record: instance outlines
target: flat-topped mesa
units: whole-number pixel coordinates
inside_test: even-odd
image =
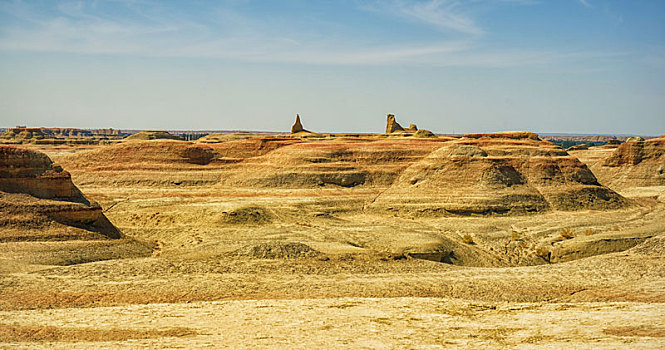
[[[532,132],[518,131],[513,132],[502,132],[479,134],[464,134],[463,137],[468,138],[478,139],[483,138],[490,138],[509,139],[513,139],[517,140],[522,139],[528,139],[536,141],[540,141],[538,134]]]
[[[291,128],[291,133],[293,134],[301,132],[308,132],[303,126],[300,119],[299,114],[298,115],[297,113],[295,122]]]
[[[19,142],[33,142],[36,140],[41,140],[46,138],[53,137],[50,135],[41,128],[14,128],[6,131],[0,138],[7,140],[15,140]]]

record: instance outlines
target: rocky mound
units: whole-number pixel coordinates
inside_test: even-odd
[[[102,213],[101,207],[97,203],[89,201],[72,183],[70,174],[54,163],[43,153],[10,146],[0,146],[0,219],[0,241],[42,240],[80,238],[119,238],[120,234]]]
[[[378,197],[370,207],[383,211],[418,216],[512,214],[534,213],[553,210],[610,209],[626,205],[626,200],[615,192],[599,184],[595,177],[585,165],[565,151],[549,142],[541,141],[535,133],[521,133],[480,134],[470,135],[447,144],[405,170],[392,186]]]
[[[173,135],[166,131],[140,131],[125,138],[124,141],[141,140],[156,140],[160,139],[173,140],[182,140],[180,136]]]
[[[232,255],[261,259],[289,259],[313,257],[317,256],[321,253],[304,244],[297,242],[289,242],[285,243],[281,242],[270,242],[245,246],[233,252]]]
[[[593,166],[592,169],[602,183],[616,190],[632,187],[665,186],[665,135],[656,138],[647,140],[639,138],[631,138],[622,144],[609,156],[603,161]]]
[[[253,207],[246,207],[240,208],[227,212],[223,212],[219,220],[222,223],[236,225],[257,225],[271,223],[273,219],[273,215],[269,211],[262,207]]]

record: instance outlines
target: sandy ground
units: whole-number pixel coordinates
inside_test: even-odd
[[[328,298],[291,300],[258,300],[140,305],[117,307],[25,311],[20,314],[0,312],[1,324],[37,325],[56,328],[86,330],[123,328],[137,331],[175,327],[187,327],[196,333],[183,336],[106,342],[103,338],[96,342],[47,341],[39,344],[18,342],[2,344],[6,348],[32,348],[85,349],[90,348],[129,349],[139,347],[166,348],[308,348],[421,349],[465,348],[532,348],[655,349],[664,347],[665,327],[665,305],[638,303],[487,303],[435,298]]]

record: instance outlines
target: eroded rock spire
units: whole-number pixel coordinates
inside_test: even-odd
[[[303,127],[303,126],[300,119],[299,114],[298,115],[297,113],[295,122],[291,128],[291,133],[296,133],[304,131],[306,131]]]

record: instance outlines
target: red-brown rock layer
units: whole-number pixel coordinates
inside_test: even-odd
[[[75,236],[80,237],[101,237],[119,238],[120,234],[102,213],[101,207],[97,203],[89,201],[72,182],[70,174],[54,163],[43,153],[11,146],[0,146],[0,217],[0,241],[46,239],[46,238]]]

